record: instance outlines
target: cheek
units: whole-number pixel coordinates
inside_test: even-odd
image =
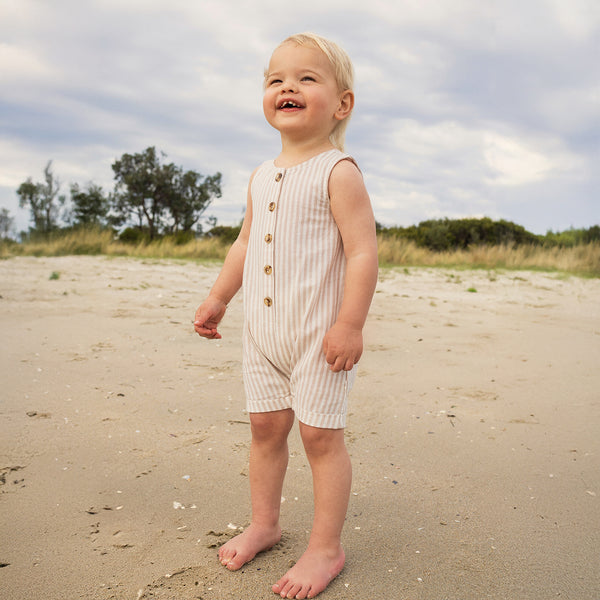
[[[314,108],[320,112],[329,112],[332,105],[332,99],[329,95],[322,93],[312,93],[309,99],[311,104]]]
[[[263,96],[263,112],[267,118],[275,112],[275,102],[274,95],[267,90]]]
[[[264,90],[263,95],[263,106],[265,109],[269,106],[274,109],[276,102],[278,94],[278,90],[273,88],[269,87]]]

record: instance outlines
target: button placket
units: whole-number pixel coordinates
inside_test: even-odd
[[[265,259],[266,263],[263,268],[264,276],[269,278],[266,283],[266,288],[272,296],[273,293],[274,283],[270,277],[272,273],[273,269],[271,265],[273,261],[272,244],[271,246],[272,238],[272,234],[266,234],[264,239],[266,248],[265,249]],[[272,297],[267,295],[264,299],[264,303],[266,307],[272,307]]]
[[[266,231],[264,237],[265,246],[264,251],[263,276],[265,277],[265,283],[264,287],[265,291],[264,302],[265,307],[269,308],[273,306],[274,300],[274,270],[273,266],[274,262],[274,246],[273,241],[276,228],[277,212],[282,187],[281,183],[284,175],[282,171],[278,171],[274,176],[274,195],[267,205]]]

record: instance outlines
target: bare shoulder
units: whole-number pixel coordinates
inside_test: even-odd
[[[354,162],[350,160],[344,160],[337,163],[331,174],[329,185],[330,208],[343,240],[347,256],[356,250],[362,249],[367,245],[371,245],[375,237],[375,221],[369,196],[363,180],[362,174]]]
[[[353,159],[347,157],[346,159],[340,160],[333,168],[331,173],[329,182],[330,190],[331,191],[332,186],[342,185],[347,182],[354,184],[360,182],[364,186],[362,173]]]
[[[335,210],[341,204],[347,209],[361,205],[370,206],[370,200],[364,182],[362,174],[355,162],[350,159],[345,159],[336,164],[331,173],[329,181],[329,194],[332,210]]]

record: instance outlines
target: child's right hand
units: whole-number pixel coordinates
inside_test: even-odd
[[[222,339],[221,335],[217,330],[217,326],[220,322],[226,312],[227,306],[224,302],[216,298],[209,297],[199,307],[196,312],[194,322],[194,330],[202,337],[209,339]]]

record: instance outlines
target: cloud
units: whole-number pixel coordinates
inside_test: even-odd
[[[600,16],[595,0],[538,0],[485,3],[467,0],[425,2],[372,0],[361,5],[305,0],[301,10],[284,11],[280,2],[156,0],[58,0],[49,4],[30,0],[8,0],[0,4],[0,203],[17,213],[15,189],[28,175],[40,180],[46,162],[53,158],[56,175],[65,183],[95,181],[108,190],[112,187],[111,163],[125,152],[139,152],[152,145],[166,152],[169,160],[205,174],[223,172],[223,195],[209,210],[223,223],[238,223],[245,207],[247,181],[255,166],[279,152],[277,133],[266,124],[261,111],[262,71],[274,46],[290,33],[311,29],[338,41],[353,57],[357,76],[356,107],[347,135],[348,149],[357,158],[368,184],[377,218],[387,224],[409,224],[437,216],[487,216],[507,218],[536,231],[597,223],[599,111],[598,71],[596,53]],[[21,229],[27,225],[27,216],[19,212]]]
[[[518,141],[493,133],[486,133],[483,140],[483,155],[487,163],[494,172],[494,176],[486,179],[486,182],[495,185],[517,186],[539,181],[547,178],[553,167],[553,162],[546,156],[527,147]]]

